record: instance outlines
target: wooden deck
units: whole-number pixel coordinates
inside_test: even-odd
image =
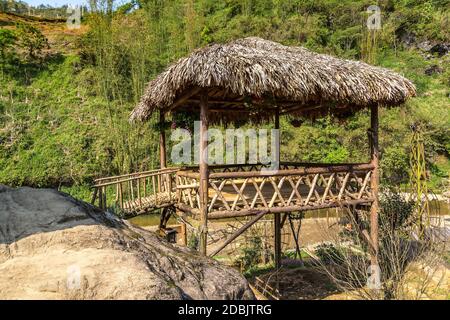
[[[167,192],[161,192],[155,195],[150,195],[143,197],[137,198],[124,202],[122,210],[126,215],[135,215],[152,211],[153,210],[170,206],[176,204],[176,195],[175,191],[170,194]]]

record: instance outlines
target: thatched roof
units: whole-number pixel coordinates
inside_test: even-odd
[[[301,117],[316,117],[320,114],[331,113],[340,116],[346,116],[359,109],[373,105],[393,106],[401,104],[410,97],[415,95],[415,87],[409,80],[387,69],[371,66],[362,62],[341,59],[327,55],[315,53],[302,47],[291,47],[259,38],[252,37],[237,40],[224,44],[215,44],[197,50],[187,57],[179,60],[149,83],[140,103],[132,112],[130,120],[146,120],[157,108],[165,112],[172,112],[176,110],[198,111],[200,96],[207,93],[211,114],[211,120],[225,122],[243,119],[258,120],[271,117],[278,106],[281,114],[288,114]]]

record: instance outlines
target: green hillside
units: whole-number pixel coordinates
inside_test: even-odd
[[[366,22],[369,15],[366,10],[372,1],[277,0],[173,1],[139,1],[113,9],[107,8],[85,15],[81,29],[68,30],[64,24],[33,20],[17,25],[17,17],[0,12],[0,183],[16,186],[20,185],[60,187],[82,198],[88,199],[88,186],[95,177],[158,167],[156,121],[139,125],[128,124],[128,115],[139,99],[147,82],[172,62],[200,46],[246,36],[257,36],[291,45],[301,45],[316,51],[351,59],[356,59],[392,69],[411,79],[418,88],[418,96],[401,108],[383,109],[380,115],[383,183],[394,186],[408,181],[410,125],[418,123],[424,132],[431,186],[438,192],[448,188],[450,141],[450,55],[437,50],[450,44],[449,23],[450,1],[403,0],[399,1],[380,1],[382,29],[371,33],[367,31]],[[367,159],[367,141],[368,113],[362,112],[342,123],[335,123],[327,118],[304,122],[298,129],[287,119],[282,119],[282,152],[284,159],[324,162],[363,161]],[[40,44],[41,38],[22,25],[29,24],[40,30],[49,41],[30,56],[30,43]],[[184,120],[176,119],[177,125],[184,125]]]

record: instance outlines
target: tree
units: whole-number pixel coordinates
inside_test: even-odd
[[[49,47],[47,38],[42,34],[40,30],[33,26],[33,25],[21,22],[16,23],[18,42],[19,46],[24,49],[27,53],[27,57],[34,59],[39,55],[44,48]]]

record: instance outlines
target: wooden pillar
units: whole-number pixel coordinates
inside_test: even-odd
[[[379,201],[379,152],[378,129],[379,125],[378,114],[378,106],[371,106],[371,134],[372,138],[371,145],[371,161],[374,166],[371,178],[371,187],[374,199],[370,211],[371,239],[374,247],[372,251],[371,258],[371,265],[378,265],[378,257],[377,259],[379,243],[378,242],[378,223]]]
[[[282,248],[281,247],[281,213],[274,213],[274,252],[275,268],[278,269],[281,267],[281,252]],[[275,129],[279,129],[279,112],[277,107],[275,115]],[[280,159],[279,156],[279,151],[280,147],[278,144],[278,160]]]
[[[166,168],[167,163],[166,154],[166,145],[165,130],[164,126],[165,124],[165,120],[164,113],[161,109],[160,112],[159,122],[160,126],[159,142],[160,154],[160,168]]]
[[[207,231],[208,197],[208,178],[209,174],[208,165],[208,132],[207,134],[208,126],[208,105],[207,96],[204,92],[201,97],[200,104],[200,129],[199,162],[200,184],[199,188],[200,202],[200,220],[199,233],[200,237],[199,242],[199,247],[200,251],[203,255],[207,255]]]

